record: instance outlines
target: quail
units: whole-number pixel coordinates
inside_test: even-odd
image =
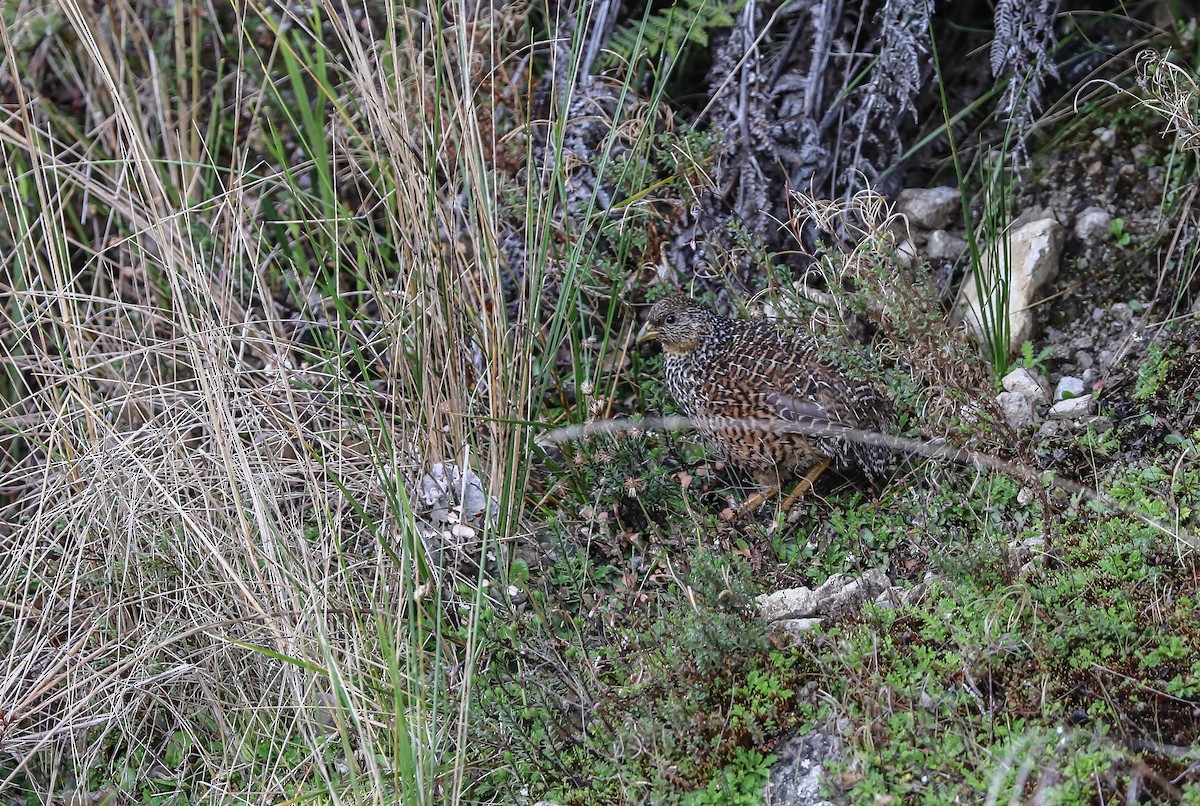
[[[883,485],[895,461],[889,448],[849,438],[847,432],[889,432],[895,419],[891,402],[873,384],[854,378],[826,356],[813,338],[783,331],[771,321],[744,321],[721,316],[688,297],[672,296],[653,304],[637,340],[638,344],[657,339],[663,346],[665,384],[672,398],[705,439],[717,449],[730,464],[752,473],[761,489],[735,513],[740,516],[754,510],[792,478],[804,476],[782,507],[786,514],[831,462],[842,470],[858,470],[875,488]]]

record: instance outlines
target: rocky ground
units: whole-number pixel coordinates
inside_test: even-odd
[[[1016,193],[1027,204],[1011,224],[1013,280],[1009,298],[1014,363],[995,399],[1009,424],[1041,461],[1041,468],[1079,473],[1077,441],[1081,436],[1120,436],[1125,460],[1138,457],[1154,439],[1126,421],[1134,385],[1148,355],[1170,341],[1192,358],[1170,378],[1184,399],[1200,390],[1200,343],[1200,294],[1195,294],[1195,283],[1170,282],[1138,246],[1161,227],[1160,194],[1165,170],[1146,164],[1149,148],[1140,142],[1120,151],[1115,132],[1102,127],[1086,151],[1054,154],[1049,170]],[[757,597],[761,617],[788,641],[802,641],[807,630],[836,621],[871,602],[877,608],[921,602],[929,583],[898,587],[879,570],[851,579],[836,574],[814,590],[802,586]],[[823,774],[823,767],[840,756],[847,720],[789,738],[776,748],[777,760],[764,793],[768,803],[810,806],[847,802],[837,779]],[[962,227],[961,196],[955,187],[909,188],[898,195],[897,208],[908,220],[912,245],[948,283],[961,272],[969,235]],[[1170,411],[1170,423],[1158,423],[1158,439],[1167,433],[1188,434],[1200,424],[1200,403]],[[1010,546],[1020,563],[1042,549],[1040,540]],[[960,310],[978,304],[967,276],[957,302]],[[1163,321],[1178,318],[1184,331],[1167,332]]]

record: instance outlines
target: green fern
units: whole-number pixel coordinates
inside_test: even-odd
[[[615,31],[609,41],[607,54],[600,60],[602,68],[619,61],[633,64],[643,59],[651,62],[664,53],[674,62],[686,41],[704,47],[708,45],[710,31],[717,28],[732,27],[736,21],[734,16],[746,0],[677,0],[670,8],[653,13],[647,12],[640,21],[628,23]]]

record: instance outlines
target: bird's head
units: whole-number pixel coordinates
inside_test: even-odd
[[[672,296],[659,301],[652,306],[637,339],[638,344],[653,340],[660,340],[666,353],[685,354],[697,348],[713,331],[717,319],[716,315],[703,305],[689,298],[681,296]]]

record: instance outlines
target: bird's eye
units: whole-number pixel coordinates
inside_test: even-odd
[[[673,314],[666,316],[664,322],[666,325],[670,325],[674,324],[676,320],[676,316]]]

